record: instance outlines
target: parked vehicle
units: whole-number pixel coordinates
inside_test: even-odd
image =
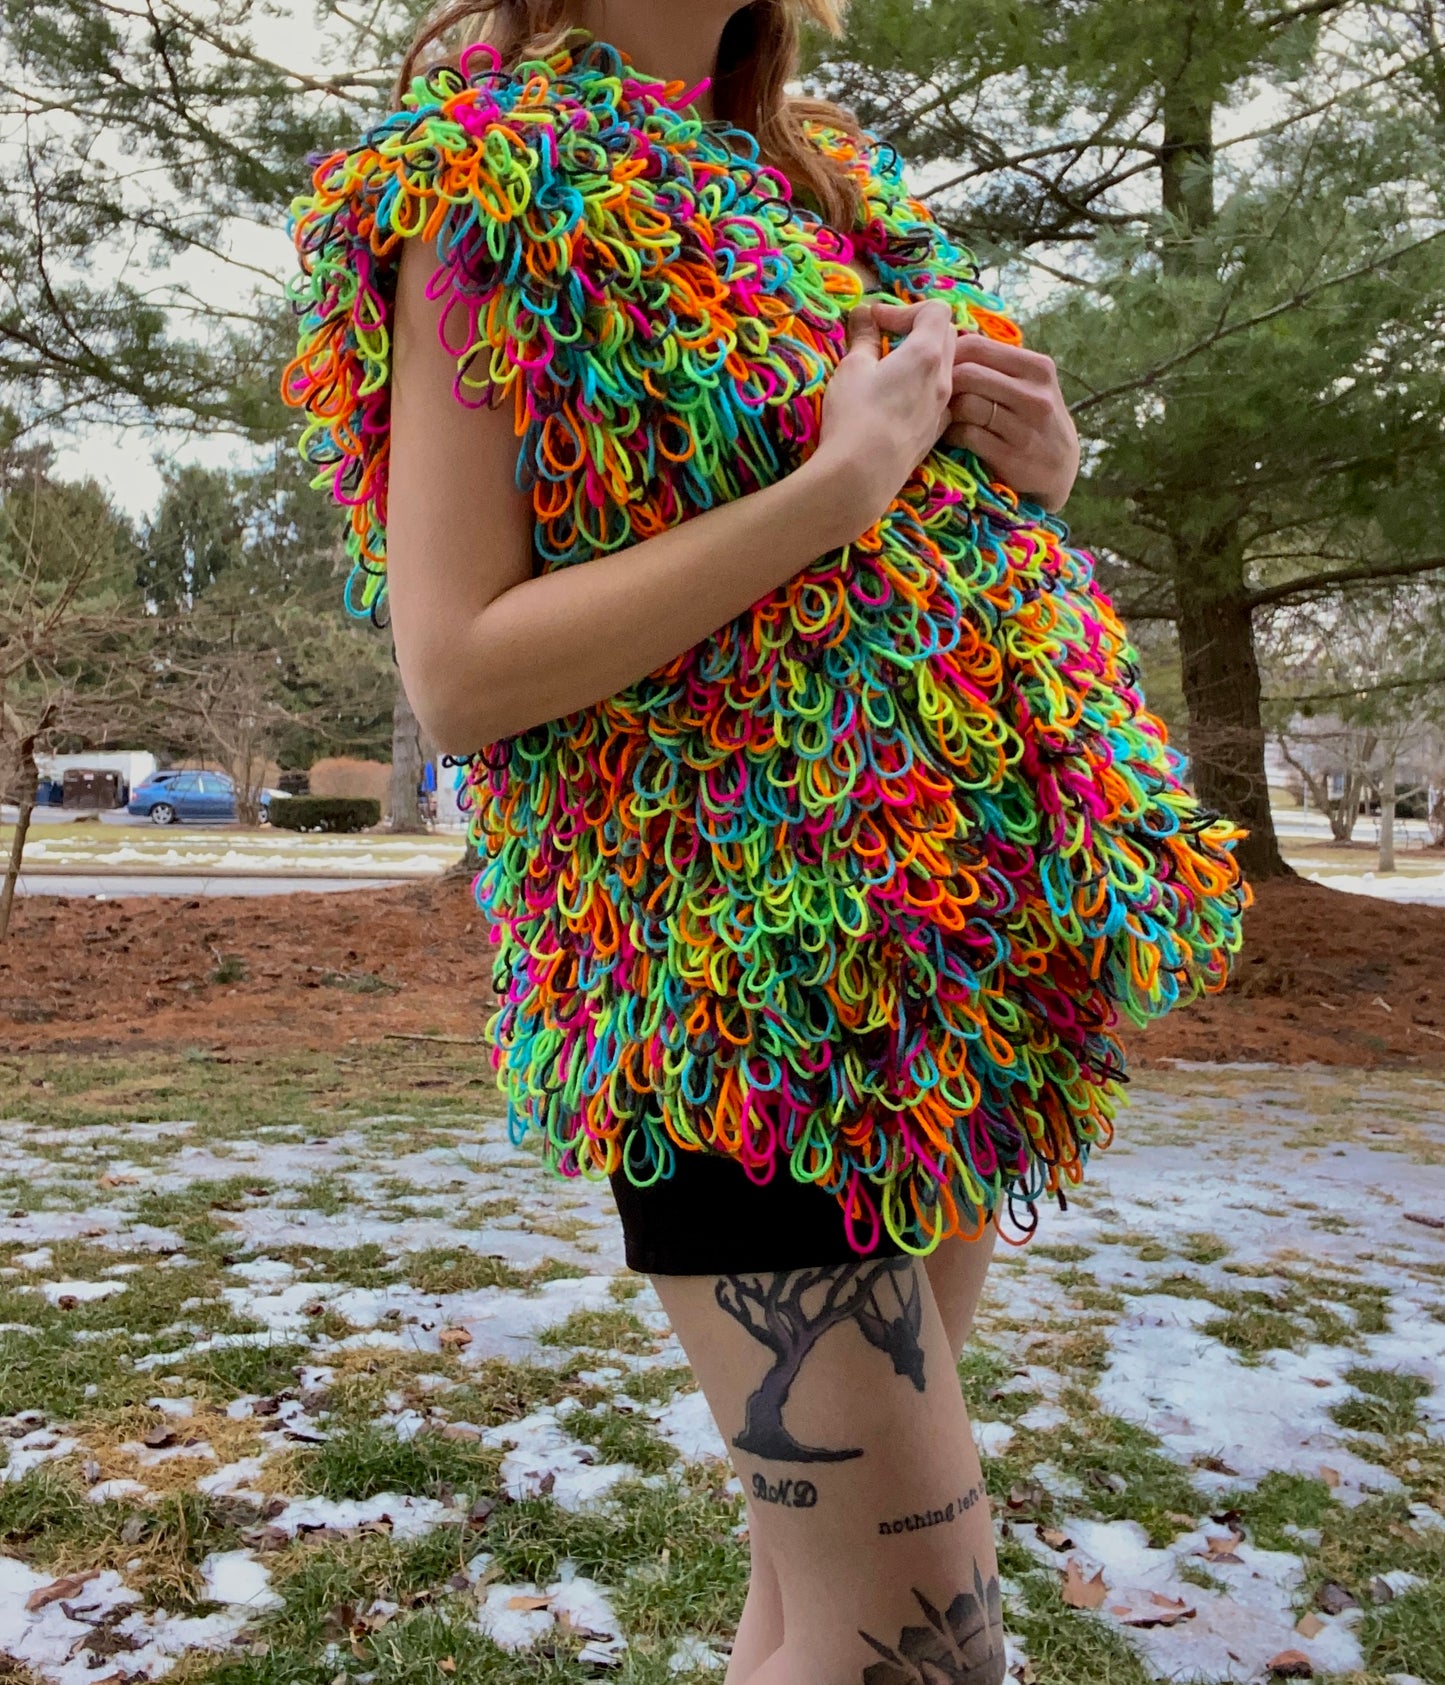
[[[224,774],[210,771],[175,770],[157,772],[135,789],[126,809],[133,816],[149,818],[153,824],[166,825],[178,822],[221,823],[235,821],[238,812],[233,781]],[[269,823],[269,803],[284,792],[266,788],[261,791],[260,818],[262,823]]]

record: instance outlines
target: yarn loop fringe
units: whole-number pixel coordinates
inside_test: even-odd
[[[994,481],[972,453],[942,446],[925,459],[873,530],[811,565],[698,645],[604,702],[489,745],[467,765],[462,798],[483,863],[474,888],[497,945],[489,1036],[515,1140],[536,1129],[555,1172],[657,1182],[687,1150],[728,1154],[757,1182],[787,1174],[834,1194],[860,1254],[885,1235],[915,1254],[1001,1217],[1027,1236],[1040,1199],[1080,1182],[1091,1150],[1108,1145],[1125,1072],[1118,1033],[1225,984],[1248,897],[1233,856],[1238,828],[1198,807],[1161,723],[1147,711],[1127,635],[1064,522]],[[947,300],[960,327],[1016,343],[1021,334],[967,252],[908,194],[892,149],[815,124],[810,138],[861,184],[865,214],[848,235],[824,227],[740,131],[700,120],[680,85],[654,81],[605,43],[590,41],[506,70],[486,45],[427,75],[355,145],[322,158],[293,212],[300,342],[284,393],[306,416],[301,452],[348,517],[351,610],[376,617],[384,607],[391,329],[398,262],[407,239],[435,248],[431,285],[463,404],[510,398],[543,570],[582,564],[782,478],[817,444],[823,387],[845,348],[844,318],[863,292],[849,259],[866,257],[889,298]]]

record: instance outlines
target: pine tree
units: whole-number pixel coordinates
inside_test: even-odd
[[[888,135],[916,168],[940,215],[985,256],[1002,261],[1027,313],[1030,341],[1056,357],[1085,443],[1086,474],[1066,514],[1128,616],[1164,619],[1176,630],[1195,782],[1204,801],[1250,827],[1242,858],[1255,878],[1283,871],[1268,803],[1254,619],[1263,608],[1434,571],[1445,565],[1436,529],[1442,504],[1440,331],[1445,315],[1445,252],[1439,243],[1440,139],[1445,126],[1444,9],[1428,0],[1376,5],[1353,0],[937,0],[921,10],[895,0],[858,0],[847,42],[816,59],[815,79]]]

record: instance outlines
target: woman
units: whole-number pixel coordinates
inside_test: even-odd
[[[425,27],[403,73],[397,109],[353,147],[322,160],[295,214],[303,343],[286,390],[312,416],[301,448],[351,514],[354,608],[389,611],[398,661],[417,714],[441,748],[472,756],[466,790],[484,863],[476,887],[498,942],[494,1050],[514,1132],[537,1129],[554,1170],[611,1178],[632,1266],[649,1273],[734,1454],[747,1499],[754,1574],[727,1674],[729,1685],[994,1685],[1006,1672],[997,1572],[986,1498],[956,1373],[1001,1214],[1030,1231],[1035,1201],[1079,1179],[1090,1147],[1106,1143],[1122,1068],[1112,1028],[1224,983],[1243,901],[1229,825],[1197,810],[1140,695],[1124,635],[1059,519],[1079,455],[1052,364],[1026,349],[971,260],[905,191],[896,157],[837,110],[786,98],[802,15],[837,29],[836,0],[460,0]]]

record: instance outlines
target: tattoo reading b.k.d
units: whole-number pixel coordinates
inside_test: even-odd
[[[816,1486],[808,1480],[786,1478],[770,1483],[762,1472],[755,1472],[752,1481],[752,1495],[762,1502],[800,1509],[816,1507],[818,1494]]]
[[[883,1659],[864,1668],[861,1685],[1003,1685],[1006,1675],[1006,1652],[1004,1643],[999,1582],[995,1575],[985,1586],[975,1564],[973,1592],[960,1592],[942,1613],[915,1587],[912,1591],[928,1624],[904,1628],[895,1646],[888,1646],[860,1629],[860,1635]]]
[[[731,1443],[762,1458],[800,1462],[842,1461],[863,1455],[861,1448],[835,1449],[804,1446],[794,1438],[782,1421],[782,1411],[804,1359],[827,1330],[852,1318],[867,1341],[890,1356],[896,1374],[907,1376],[917,1391],[924,1391],[921,1300],[917,1269],[910,1259],[893,1258],[882,1261],[748,1276],[722,1275],[714,1285],[717,1303],[773,1354],[773,1364],[746,1402],[744,1426]]]
[[[879,1535],[888,1535],[920,1531],[936,1525],[950,1523],[964,1515],[983,1499],[986,1491],[982,1481],[949,1501],[945,1506],[878,1522]]]

